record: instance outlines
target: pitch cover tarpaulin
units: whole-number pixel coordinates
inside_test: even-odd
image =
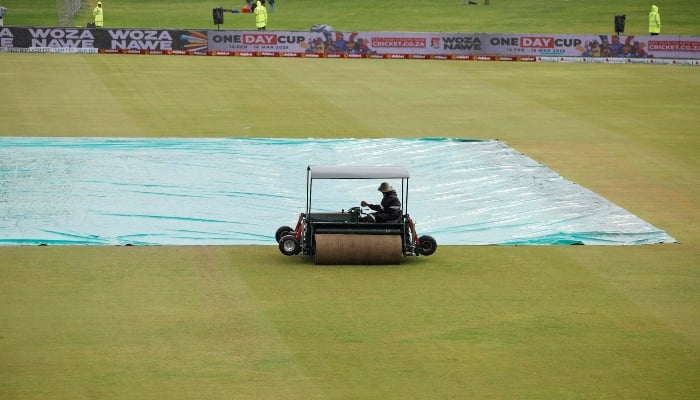
[[[0,137],[0,244],[112,245],[117,244],[154,245],[274,244],[274,233],[280,225],[293,225],[306,204],[307,166],[314,165],[364,166],[381,165],[404,167],[411,173],[406,207],[421,234],[433,235],[441,245],[530,244],[576,244],[617,245],[673,243],[675,238],[591,191],[564,178],[542,164],[495,140],[477,141],[441,138],[411,139],[208,139],[46,138]],[[326,180],[314,182],[315,207],[333,212],[359,205],[360,201],[380,202],[379,180]]]

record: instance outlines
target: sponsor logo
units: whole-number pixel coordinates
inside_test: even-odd
[[[13,40],[14,36],[9,28],[0,28],[0,47],[10,48],[14,46],[13,44]]]
[[[67,48],[94,47],[94,37],[90,31],[85,29],[62,29],[58,28],[54,29],[28,28],[32,39],[30,47],[54,47]]]
[[[494,37],[490,39],[490,44],[493,46],[499,46],[518,47],[519,45],[519,38],[517,37]]]
[[[423,48],[427,47],[425,38],[407,37],[372,37],[370,41],[373,48]]]
[[[16,48],[10,48],[6,50],[13,52],[46,53],[54,53],[77,54],[97,54],[99,49],[91,48],[84,48],[66,47],[62,48],[52,47],[33,47],[31,48],[24,48],[20,49]]]
[[[526,48],[554,48],[554,37],[521,37],[521,47]]]
[[[520,39],[520,48],[527,48],[548,49],[564,47],[575,47],[581,45],[582,41],[576,38],[560,38],[536,36],[522,36]]]
[[[443,37],[443,50],[482,50],[481,40],[477,37],[461,36],[455,37]]]
[[[700,52],[700,41],[658,41],[654,40],[648,42],[648,47],[649,51],[677,51],[696,52]]]
[[[111,39],[110,47],[115,49],[138,50],[172,50],[172,46],[173,40],[169,32],[164,30],[114,30],[108,29],[107,31]]]
[[[240,37],[242,38],[242,43],[250,45],[278,45],[277,35],[273,34],[244,34]]]
[[[19,48],[11,47],[4,50],[11,53],[29,53],[31,49],[27,48]]]
[[[269,33],[244,33],[242,34],[226,32],[219,33],[215,32],[210,32],[209,39],[214,44],[234,46],[275,46],[282,45],[299,44],[306,41],[306,37],[302,35],[281,35]]]

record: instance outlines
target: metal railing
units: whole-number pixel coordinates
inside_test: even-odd
[[[56,4],[58,17],[58,26],[72,26],[74,17],[83,5],[84,0],[56,0]]]

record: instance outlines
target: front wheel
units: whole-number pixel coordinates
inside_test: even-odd
[[[431,255],[435,252],[437,247],[437,243],[435,239],[427,234],[423,236],[419,237],[419,253],[422,255],[427,256]]]
[[[279,242],[279,248],[282,253],[287,256],[290,256],[299,254],[301,250],[300,244],[296,237],[292,235],[286,235],[281,238]]]
[[[275,234],[275,238],[277,243],[279,243],[281,238],[284,236],[288,235],[293,234],[294,230],[291,227],[287,226],[282,226],[277,229],[277,230]]]

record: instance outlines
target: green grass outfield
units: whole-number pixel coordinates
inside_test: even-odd
[[[430,399],[697,399],[700,395],[700,200],[697,118],[700,113],[700,75],[694,66],[546,64],[450,61],[294,59],[164,56],[18,54],[0,53],[2,136],[357,137],[425,137],[498,138],[570,179],[600,194],[674,236],[680,244],[651,246],[443,246],[431,257],[411,259],[399,266],[315,266],[301,257],[283,257],[274,246],[0,247],[0,399]]]
[[[388,0],[380,1],[358,0],[277,0],[274,13],[270,13],[268,29],[287,30],[308,30],[312,25],[322,23],[343,31],[471,32],[603,34],[614,34],[614,15],[626,14],[626,34],[648,35],[648,14],[652,3],[635,0],[490,0],[490,6],[484,6],[484,0],[478,0],[479,6],[463,6],[463,0],[436,1],[414,0]],[[239,9],[246,4],[244,0],[104,0],[105,27],[170,28],[214,28],[211,8],[219,6],[229,9]],[[58,23],[57,4],[64,4],[64,0],[4,0],[2,4],[9,9],[5,25],[54,26]],[[657,3],[662,17],[662,33],[672,35],[700,35],[700,25],[696,22],[700,11],[700,3],[694,0],[667,0]],[[226,14],[223,29],[255,29],[253,14]],[[84,27],[92,18],[92,9],[98,1],[89,0],[74,19],[74,25]]]

